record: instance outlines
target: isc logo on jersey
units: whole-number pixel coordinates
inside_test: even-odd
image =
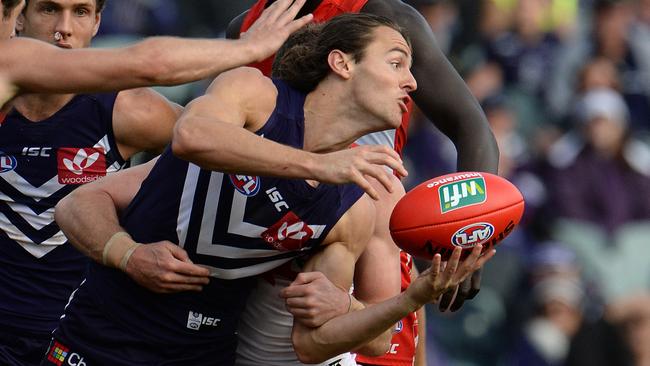
[[[260,182],[260,178],[257,176],[251,176],[230,174],[229,176],[231,182],[237,191],[249,197],[255,196],[259,191],[261,185]]]
[[[194,330],[199,330],[202,325],[216,327],[221,320],[218,318],[204,316],[203,314],[193,311],[189,311],[187,322],[187,328]]]
[[[0,173],[3,173],[14,170],[17,166],[17,162],[16,158],[10,155],[5,154],[4,152],[0,151]]]
[[[443,214],[450,211],[465,207],[482,203],[486,201],[487,195],[485,185],[485,181],[483,177],[480,177],[454,182],[442,185],[438,189],[441,211]]]
[[[106,175],[106,163],[105,154],[103,148],[59,148],[57,152],[58,180],[60,184],[85,184],[96,180]]]
[[[482,244],[490,240],[494,233],[494,225],[484,222],[467,225],[454,233],[451,239],[452,244],[464,248],[471,248],[477,245]]]

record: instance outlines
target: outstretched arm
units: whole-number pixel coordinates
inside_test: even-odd
[[[19,88],[20,92],[83,92],[119,90],[152,85],[175,85],[211,77],[229,69],[263,59],[274,53],[290,34],[310,21],[311,15],[293,21],[304,1],[281,0],[270,6],[240,41],[227,40],[185,39],[170,37],[158,37],[150,38],[131,46],[117,49],[90,49],[64,50],[45,43],[20,37],[0,42],[0,69],[10,82]]]
[[[424,304],[434,301],[444,292],[456,286],[493,256],[494,250],[480,257],[481,246],[477,246],[464,262],[460,262],[461,249],[457,248],[443,270],[440,256],[436,254],[430,268],[414,281],[406,291],[383,302],[333,318],[317,328],[310,328],[295,320],[292,336],[293,345],[300,361],[304,363],[318,363],[342,353],[356,349],[383,334],[398,321]],[[306,271],[320,271],[336,285],[342,288],[350,288],[356,259],[364,249],[364,240],[368,239],[372,231],[364,230],[372,226],[373,218],[366,213],[375,208],[362,199],[343,217],[342,232],[353,233],[342,237],[353,242],[341,241],[328,245],[322,252],[312,258],[305,267]],[[290,298],[295,289],[292,285],[282,290],[282,296]],[[387,336],[386,343],[391,338]]]

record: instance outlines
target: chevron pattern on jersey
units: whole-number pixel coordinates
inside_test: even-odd
[[[36,258],[40,258],[59,246],[67,242],[67,239],[54,220],[54,208],[58,201],[80,185],[68,185],[59,183],[58,174],[41,184],[34,184],[14,170],[0,173],[0,227],[6,234],[11,239]],[[110,144],[106,134],[92,147],[96,149],[103,149],[107,159],[110,159]],[[106,174],[120,170],[123,166],[111,160],[107,161]]]

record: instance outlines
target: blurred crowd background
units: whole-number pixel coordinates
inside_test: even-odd
[[[434,304],[427,308],[426,341],[429,365],[650,365],[650,0],[408,0],[428,20],[439,44],[483,107],[501,150],[499,174],[511,180],[522,191],[528,205],[521,226],[498,247],[497,255],[484,271],[481,293],[456,313],[439,313]],[[114,46],[152,35],[176,35],[198,37],[222,37],[228,21],[255,2],[250,0],[109,0],[103,14],[102,25],[94,46]],[[405,158],[410,174],[406,183],[407,189],[429,178],[455,170],[455,147],[416,111],[412,120]],[[158,89],[169,98],[183,104],[203,92],[208,82]]]

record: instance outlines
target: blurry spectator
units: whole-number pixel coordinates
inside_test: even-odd
[[[446,54],[450,52],[451,43],[457,24],[458,11],[455,2],[450,0],[407,0],[406,2],[418,10],[422,14],[429,24],[436,38],[437,43],[441,50]]]
[[[520,122],[519,131],[525,136],[530,136],[537,127],[547,122],[548,118],[543,101],[547,93],[548,83],[547,75],[551,72],[555,58],[556,53],[560,46],[560,40],[554,32],[545,31],[545,20],[549,10],[549,0],[518,0],[514,9],[512,29],[499,35],[485,43],[486,60],[497,64],[502,68],[505,87],[504,91],[513,104],[514,109]]]
[[[538,95],[544,91],[545,85],[545,78],[551,67],[555,52],[559,44],[559,39],[553,33],[545,32],[543,27],[544,17],[548,10],[549,0],[518,0],[514,15],[514,22],[512,31],[503,33],[487,44],[487,58],[496,62],[503,68],[506,85],[516,86],[534,95]]]
[[[583,283],[575,254],[560,243],[545,242],[535,249],[530,256],[529,267],[530,304],[532,309],[531,315],[525,323],[520,336],[507,360],[508,365],[544,366],[565,365],[605,366],[612,365],[622,366],[629,365],[629,353],[621,336],[613,326],[604,320],[599,312],[595,317],[590,317],[586,306],[595,300],[587,297],[586,288]]]
[[[646,293],[629,297],[621,300],[609,306],[607,316],[611,321],[619,324],[623,327],[627,341],[632,351],[634,359],[635,366],[646,366],[650,365],[650,296]]]
[[[621,84],[617,69],[612,61],[603,57],[598,57],[589,61],[581,70],[578,77],[578,82],[577,89],[579,93],[584,93],[591,90],[605,88],[615,90],[620,92],[622,87]]]
[[[549,190],[554,193],[553,207],[558,216],[590,222],[612,232],[623,224],[637,220],[650,219],[650,166],[641,159],[644,154],[642,145],[629,139],[628,130],[628,121],[629,115],[626,104],[618,93],[610,89],[597,89],[586,93],[578,103],[578,116],[582,141],[570,144],[557,143],[550,155],[550,162],[555,168]]]
[[[504,177],[509,178],[525,158],[526,152],[526,143],[522,137],[517,133],[517,117],[508,102],[505,96],[498,94],[487,98],[483,101],[482,106],[498,145],[500,151],[498,174]]]
[[[621,78],[622,93],[630,111],[629,123],[632,129],[650,129],[650,32],[638,31],[644,28],[639,26],[641,21],[634,18],[632,5],[629,1],[615,0],[595,0],[592,31],[576,42],[568,45],[559,55],[552,82],[552,92],[548,95],[550,105],[555,113],[563,117],[570,113],[572,86],[576,84],[577,71],[589,58],[602,57],[613,62]]]

